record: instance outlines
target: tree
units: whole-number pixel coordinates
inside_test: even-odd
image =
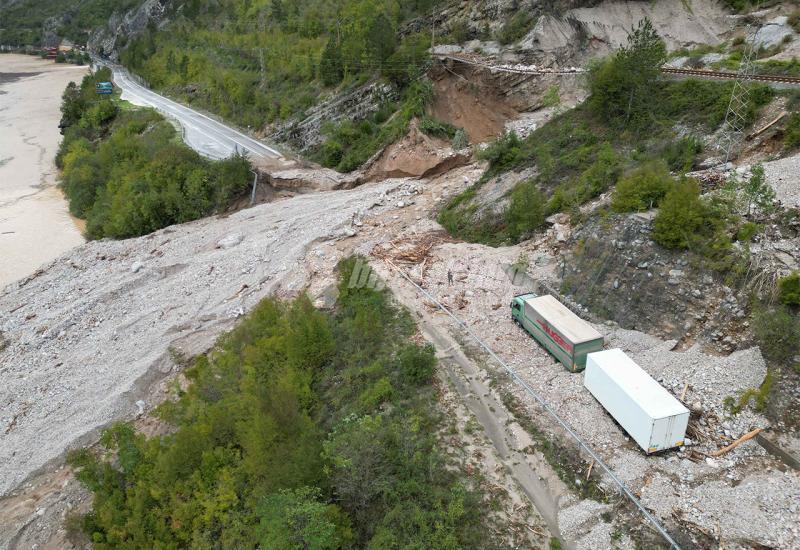
[[[541,194],[532,180],[516,186],[511,195],[511,201],[506,214],[506,219],[509,235],[513,240],[517,240],[523,235],[542,225],[545,217],[544,201]]]
[[[292,550],[296,549],[313,550],[335,549],[343,546],[350,532],[346,519],[335,505],[329,505],[322,502],[320,491],[316,488],[302,487],[294,490],[286,490],[265,497],[256,510],[259,517],[258,538],[262,547],[277,550]],[[344,523],[343,527],[336,523]]]
[[[331,36],[324,50],[319,64],[320,76],[325,86],[332,86],[341,82],[344,76],[344,69],[342,57],[341,47],[335,37]]]
[[[653,231],[653,239],[667,248],[676,249],[688,249],[697,234],[701,233],[708,215],[708,210],[700,195],[700,189],[696,180],[686,179],[675,186],[666,195],[654,220]]]
[[[371,21],[367,33],[368,56],[380,67],[392,55],[396,47],[396,32],[390,20],[381,12]]]
[[[182,79],[185,80],[188,78],[189,65],[190,61],[188,55],[184,54],[181,59],[179,67],[179,73]]]
[[[174,52],[170,50],[167,57],[166,66],[167,73],[170,75],[174,75],[177,70],[177,64]]]
[[[666,59],[666,46],[655,30],[650,20],[645,17],[629,35],[627,45],[619,50],[613,58],[593,68],[590,75],[591,107],[609,122],[620,126],[641,129],[651,116],[654,98],[658,90],[658,79],[661,67]]]
[[[764,170],[762,164],[756,164],[751,171],[751,176],[747,182],[742,186],[742,190],[746,207],[746,214],[749,216],[754,205],[763,213],[769,212],[774,208],[773,203],[775,196],[775,192],[765,180]]]

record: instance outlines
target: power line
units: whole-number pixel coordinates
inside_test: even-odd
[[[454,320],[468,335],[505,369],[508,374],[530,395],[542,406],[545,410],[592,458],[609,476],[615,483],[626,497],[639,509],[644,516],[655,528],[664,539],[676,550],[680,550],[680,547],[653,515],[649,513],[627,487],[594,451],[547,403],[534,389],[517,374],[515,370],[504,362],[492,349],[470,330],[468,326],[425,289],[419,285],[399,267],[389,260],[384,260],[405,279],[430,300],[441,310]]]

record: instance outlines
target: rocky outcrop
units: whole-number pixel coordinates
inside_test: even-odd
[[[286,143],[299,152],[305,153],[321,145],[324,140],[323,129],[323,124],[327,122],[335,122],[343,120],[362,120],[376,112],[385,103],[397,100],[399,96],[396,87],[387,83],[371,82],[346,92],[336,95],[305,112],[302,118],[294,118],[271,129],[269,137],[270,141]]]
[[[563,289],[577,301],[586,305],[598,316],[615,321],[623,328],[639,330],[689,344],[700,336],[721,351],[732,351],[746,344],[747,299],[739,297],[735,291],[721,282],[718,274],[693,261],[687,253],[666,250],[651,240],[651,224],[655,211],[637,214],[623,215],[607,221],[591,220],[576,233],[571,253],[567,255],[564,264]]]
[[[106,26],[94,31],[87,44],[89,50],[103,56],[106,56],[117,61],[119,57],[118,49],[120,44],[142,32],[152,24],[160,26],[166,23],[166,16],[173,0],[145,0],[139,7],[123,14],[116,13],[112,15]]]

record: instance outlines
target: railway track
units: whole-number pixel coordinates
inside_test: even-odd
[[[734,80],[740,76],[736,72],[714,71],[698,69],[687,69],[662,67],[661,72],[665,74],[673,74],[715,79],[725,79]],[[747,80],[791,84],[796,85],[800,85],[800,77],[794,77],[779,75],[754,74],[743,78]]]

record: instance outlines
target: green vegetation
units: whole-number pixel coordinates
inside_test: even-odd
[[[754,309],[751,324],[762,352],[767,359],[776,363],[788,365],[800,351],[800,314],[794,313],[786,306],[781,305],[767,306],[757,304]]]
[[[787,149],[794,149],[800,146],[800,113],[792,113],[784,131],[784,144]]]
[[[517,241],[538,227],[540,218],[537,210],[528,219],[520,222],[519,212],[510,212],[523,196],[531,204],[545,203],[545,215],[560,212],[579,213],[578,207],[610,189],[625,172],[621,190],[615,194],[617,211],[639,210],[657,203],[668,192],[667,168],[682,173],[692,169],[703,144],[693,135],[676,136],[676,128],[689,128],[696,133],[711,133],[723,123],[733,84],[708,81],[664,81],[659,79],[659,68],[666,54],[664,45],[646,19],[630,35],[628,45],[611,58],[595,66],[590,73],[591,96],[584,104],[557,116],[522,140],[513,134],[504,135],[488,146],[481,155],[490,164],[482,178],[473,186],[451,200],[439,214],[439,222],[452,234],[466,240],[495,245]],[[535,166],[539,174],[532,180],[521,184],[527,190],[509,193],[509,209],[502,216],[482,214],[487,209],[478,204],[478,190],[490,179],[506,172]],[[752,123],[759,108],[769,102],[773,93],[769,86],[752,86],[744,112],[748,124]],[[730,225],[724,205],[717,201],[706,210],[716,217],[702,223],[707,226],[717,228]],[[709,252],[719,259],[718,246],[726,250],[731,243],[721,236],[725,232],[716,230],[705,235],[716,237],[708,244]],[[683,242],[662,234],[664,242]],[[534,200],[533,188],[542,196]]]
[[[778,280],[778,292],[781,303],[790,306],[800,306],[800,271],[795,271],[787,276]]]
[[[448,135],[455,133],[455,129],[432,119],[424,117],[425,106],[432,98],[433,91],[429,81],[416,81],[406,88],[400,105],[388,104],[376,112],[371,118],[356,122],[349,120],[344,120],[338,123],[324,123],[323,130],[326,140],[313,157],[323,165],[344,172],[352,171],[360,166],[382,147],[401,138],[405,133],[411,120],[416,117],[422,117],[421,130]]]
[[[655,108],[653,100],[659,87],[658,80],[660,68],[666,60],[666,46],[656,32],[649,19],[644,18],[629,36],[627,45],[619,50],[614,56],[593,68],[590,80],[591,103],[593,111],[599,114],[608,125],[626,128],[643,129],[652,121],[652,115]]]
[[[332,87],[351,88],[378,76],[401,90],[421,74],[428,60],[429,33],[413,34],[399,38],[396,32],[403,22],[431,10],[438,0],[399,2],[392,0],[348,0],[341,2],[322,0],[194,0],[188,3],[171,4],[168,10],[180,10],[167,16],[174,22],[162,29],[151,28],[123,46],[121,58],[124,64],[147,80],[151,85],[195,106],[210,110],[239,125],[260,128],[302,113],[329,95]],[[383,142],[378,138],[394,134],[397,127],[385,128],[380,125],[392,123],[391,114],[403,105],[388,103],[389,111],[362,128],[359,121],[348,122],[352,127],[329,130],[329,140],[347,136],[356,152],[341,167],[352,166],[355,158],[369,157],[360,150]],[[331,155],[322,151],[323,159]]]
[[[674,185],[674,181],[670,175],[665,161],[651,161],[636,168],[619,180],[612,195],[611,208],[617,212],[626,212],[646,210],[657,206]]]
[[[759,389],[751,388],[739,392],[738,398],[729,397],[725,397],[724,404],[728,410],[734,414],[738,414],[753,401],[753,409],[758,412],[762,412],[766,409],[767,403],[774,380],[772,371],[768,370],[767,374],[762,384]]]
[[[106,24],[112,13],[122,13],[140,4],[140,0],[46,0],[23,0],[16,2],[12,2],[0,8],[0,44],[19,46],[42,46],[43,30],[48,19],[55,18],[57,22],[52,31],[78,44],[85,45],[91,31],[95,28]]]
[[[152,110],[140,109],[122,109],[117,99],[96,95],[95,84],[110,80],[110,70],[102,69],[95,74],[86,76],[79,87],[72,82],[64,92],[61,125],[64,136],[57,158],[57,163],[62,172],[61,184],[70,203],[70,210],[75,216],[87,219],[87,233],[90,238],[114,237],[121,238],[145,234],[169,225],[194,220],[225,208],[249,189],[251,178],[249,161],[239,156],[216,162],[205,159],[182,143],[173,126]]]
[[[221,337],[213,351],[196,359],[187,374],[193,384],[159,409],[159,415],[174,427],[168,434],[149,438],[135,432],[130,424],[116,424],[102,435],[103,452],[78,450],[68,456],[80,479],[94,494],[93,510],[79,522],[97,549],[116,547],[161,548],[497,548],[501,546],[488,525],[487,503],[473,485],[481,480],[460,475],[438,441],[444,421],[437,412],[437,391],[432,382],[435,362],[433,348],[412,343],[415,327],[409,314],[391,304],[389,294],[365,288],[347,288],[355,261],[351,259],[340,265],[339,304],[333,314],[315,310],[306,296],[287,303],[266,299],[233,332]]]
[[[496,38],[499,43],[506,45],[511,44],[516,42],[523,38],[535,25],[538,18],[525,9],[520,9],[508,20],[504,24],[497,33]]]
[[[709,209],[707,204],[700,196],[699,186],[695,180],[686,180],[681,182],[668,192],[660,205],[659,211],[654,221],[653,232],[653,239],[660,244],[668,248],[677,249],[687,249],[701,237],[705,237],[709,229],[706,224],[709,219]]]

